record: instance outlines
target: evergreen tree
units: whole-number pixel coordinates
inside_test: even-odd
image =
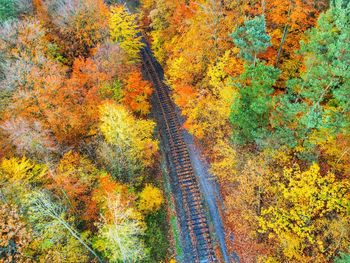
[[[350,254],[341,253],[340,257],[335,260],[335,263],[346,263],[350,262]]]
[[[317,26],[307,33],[308,40],[302,43],[300,52],[303,56],[306,69],[300,78],[289,80],[287,93],[278,99],[278,106],[273,114],[272,122],[272,126],[276,128],[276,135],[282,144],[287,144],[293,147],[299,142],[311,152],[313,149],[308,140],[311,133],[316,131],[327,130],[327,135],[334,135],[348,132],[349,123],[350,101],[350,75],[349,71],[350,57],[350,18],[348,15],[350,11],[350,3],[345,4],[342,0],[336,0],[328,11],[320,16]]]
[[[230,121],[233,127],[233,140],[238,143],[250,143],[254,142],[261,144],[263,139],[268,135],[269,115],[272,108],[272,99],[271,95],[274,91],[272,87],[279,75],[279,70],[271,66],[268,66],[259,61],[255,66],[251,65],[247,66],[237,85],[239,92],[239,96],[236,97],[232,105],[230,119]]]
[[[16,16],[16,12],[15,7],[13,0],[0,0],[0,23],[1,23],[11,18]]]
[[[258,54],[263,52],[271,45],[270,38],[266,32],[265,16],[258,16],[253,19],[245,21],[243,25],[237,28],[231,35],[232,38],[235,45],[240,48],[240,55],[246,60],[250,62],[255,62]]]

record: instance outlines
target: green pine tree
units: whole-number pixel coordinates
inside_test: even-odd
[[[271,66],[267,66],[262,62],[258,61],[256,65],[247,66],[240,78],[237,85],[239,91],[239,95],[232,104],[230,119],[230,121],[233,127],[233,140],[237,143],[243,144],[246,143],[256,143],[261,145],[263,141],[268,135],[269,115],[273,105],[272,96],[271,96],[274,91],[273,86],[279,75],[279,70]]]
[[[279,143],[294,147],[299,144],[303,146],[310,153],[303,157],[310,161],[314,160],[315,146],[309,141],[309,137],[312,132],[322,130],[327,130],[327,135],[335,135],[349,132],[350,114],[350,73],[349,69],[350,61],[350,18],[348,15],[350,11],[350,4],[346,3],[341,0],[335,0],[331,5],[330,9],[325,13],[320,15],[317,26],[307,33],[308,40],[301,43],[301,47],[300,52],[304,59],[306,70],[301,74],[300,78],[289,80],[287,84],[288,88],[286,94],[277,98],[277,105],[276,110],[272,113],[271,124],[275,129],[274,137]]]
[[[16,16],[17,14],[14,2],[13,0],[0,0],[0,23],[4,22],[5,21]]]
[[[271,45],[270,38],[266,32],[265,16],[258,16],[254,18],[245,21],[243,25],[237,28],[231,35],[232,38],[235,45],[240,48],[240,55],[246,60],[255,64],[257,55],[263,52]]]

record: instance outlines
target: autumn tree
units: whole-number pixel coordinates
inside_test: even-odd
[[[145,168],[149,167],[153,164],[153,160],[158,148],[157,142],[151,138],[152,136],[154,128],[154,122],[147,120],[138,120],[127,110],[122,105],[118,105],[111,103],[105,103],[100,108],[100,129],[105,139],[106,143],[102,145],[101,151],[102,159],[115,177],[124,180],[135,180],[141,176]]]
[[[266,59],[272,64],[273,63],[282,70],[281,78],[285,81],[289,78],[299,75],[302,64],[301,61],[301,55],[296,52],[300,47],[300,41],[303,39],[305,31],[315,26],[318,14],[325,9],[325,5],[327,1],[294,1],[285,0],[281,1],[265,1],[265,12],[268,33],[271,37],[271,46],[263,56]]]
[[[27,145],[24,150],[29,151],[35,151],[39,153],[40,149],[40,144],[45,144],[48,150],[61,150],[69,145],[78,145],[96,133],[96,124],[98,117],[96,113],[98,104],[103,98],[99,92],[100,88],[107,82],[112,81],[112,76],[100,71],[95,63],[90,59],[85,60],[81,59],[77,59],[73,65],[73,70],[70,77],[66,78],[65,68],[56,63],[48,63],[40,69],[38,68],[32,70],[31,77],[36,76],[30,84],[32,87],[22,87],[12,95],[13,100],[5,115],[12,119],[7,121],[2,125],[8,135],[10,140],[14,142],[13,136],[20,135],[21,130],[17,131],[13,129],[13,125],[19,125],[18,120],[24,120],[25,124],[20,125],[32,133],[27,134],[23,134],[15,139],[18,141],[27,139],[24,137],[32,136],[31,140],[42,139],[37,144]],[[25,141],[20,145],[16,145],[24,147]]]
[[[82,262],[86,262],[88,258],[84,253],[84,249],[90,249],[71,222],[73,218],[66,218],[66,208],[57,198],[53,198],[53,195],[47,191],[43,191],[44,184],[48,183],[47,168],[43,165],[37,164],[25,158],[20,159],[14,158],[3,160],[0,167],[1,189],[1,194],[6,201],[17,206],[21,212],[31,230],[32,239],[28,247],[27,256],[35,261],[45,260],[62,260],[63,257],[68,262],[76,262],[78,255]],[[93,254],[93,250],[89,251]],[[71,251],[71,253],[66,252]]]
[[[141,40],[142,38],[136,22],[136,17],[134,14],[130,14],[125,6],[112,6],[110,9],[110,15],[108,20],[111,39],[120,45],[121,48],[128,54],[129,58],[133,61],[139,61],[139,53],[141,49],[144,45]]]
[[[228,182],[232,182],[234,180],[234,176],[237,171],[237,154],[233,146],[227,142],[222,140],[218,140],[214,145],[213,150],[213,160],[211,164],[211,173],[217,177],[222,183]]]
[[[34,5],[37,16],[45,27],[49,29],[47,36],[56,46],[59,53],[62,53],[67,60],[65,62],[70,65],[72,64],[75,58],[82,57],[86,58],[91,55],[91,50],[104,40],[108,33],[108,29],[107,22],[105,18],[108,13],[108,9],[104,2],[100,0],[96,1],[86,0],[78,2],[69,0],[49,1],[35,0]]]
[[[28,247],[28,245],[31,241],[31,231],[28,225],[24,222],[19,213],[17,207],[6,204],[1,204],[0,207],[0,258],[2,262],[30,262],[29,258],[25,255],[25,251]]]
[[[163,201],[159,188],[152,188],[143,200],[144,215],[140,210],[138,203],[140,191],[144,186],[142,179],[148,175],[154,163],[158,148],[157,142],[153,139],[154,123],[145,119],[150,110],[149,99],[151,88],[149,83],[143,80],[139,68],[139,51],[143,47],[135,16],[130,14],[125,7],[117,6],[109,9],[103,1],[85,0],[2,0],[0,4],[0,203],[0,262],[99,262],[106,261],[117,262],[160,261],[165,259],[168,243],[164,242],[160,253],[150,254],[163,239],[158,239],[158,243],[150,243],[145,236],[146,225],[144,217],[149,210],[156,211]],[[164,229],[159,229],[155,236],[165,238]],[[154,213],[149,213],[160,222],[165,220]],[[22,9],[25,3],[29,3],[27,10]],[[3,2],[7,4],[5,14],[3,8]],[[149,200],[149,196],[155,196],[156,200]],[[146,235],[154,233],[152,228]],[[104,169],[113,172],[108,174]]]
[[[33,225],[33,230],[36,234],[38,240],[41,244],[41,258],[49,260],[62,260],[64,257],[67,262],[75,262],[78,260],[82,262],[89,262],[89,257],[87,252],[91,254],[98,262],[102,262],[96,252],[91,248],[84,235],[81,234],[76,228],[72,219],[66,216],[66,207],[57,199],[56,199],[48,192],[40,190],[36,190],[28,195],[25,205],[28,215],[28,221]],[[40,247],[35,249],[40,251]]]
[[[13,157],[8,159],[3,159],[0,164],[0,180],[1,188],[0,192],[5,198],[15,204],[19,205],[25,199],[25,195],[35,187],[42,185],[47,179],[47,167],[44,165],[36,163],[24,157],[20,158]]]
[[[73,10],[74,16],[67,16],[61,21],[57,20],[57,24],[61,27],[61,31],[64,36],[64,54],[69,57],[76,58],[80,56],[87,58],[91,54],[91,50],[104,40],[108,32],[108,27],[106,17],[108,14],[108,9],[102,0],[93,1],[91,0],[86,0],[79,3],[72,1],[74,8]],[[66,10],[57,9],[57,13],[58,15]],[[61,5],[60,8],[67,8],[66,5]],[[64,13],[68,14],[69,9]]]
[[[150,111],[150,106],[149,99],[152,92],[152,89],[149,82],[143,79],[140,71],[131,72],[126,82],[126,84],[122,91],[123,95],[122,101],[125,106],[129,108],[133,111],[142,115],[147,115]]]
[[[140,210],[146,213],[155,212],[160,208],[164,201],[163,195],[160,189],[149,184],[146,184],[146,185],[140,194],[139,207]]]
[[[132,262],[141,261],[147,256],[143,242],[140,238],[143,234],[145,226],[138,214],[139,213],[132,208],[124,203],[119,194],[109,195],[107,201],[107,205],[111,218],[103,218],[99,225],[99,231],[94,243],[94,247],[103,253],[106,258],[111,262]]]
[[[141,1],[142,9],[143,24],[152,28],[150,35],[152,39],[152,50],[155,56],[160,63],[164,63],[167,56],[167,51],[163,49],[167,39],[170,39],[170,34],[166,34],[164,31],[171,26],[172,26],[168,19],[170,15],[173,4],[165,1],[143,1],[145,0]]]
[[[19,154],[24,154],[33,159],[37,158],[49,160],[48,159],[51,155],[58,152],[59,148],[55,140],[48,130],[44,129],[42,124],[38,121],[31,123],[27,120],[23,118],[15,118],[17,119],[8,120],[3,123],[0,127],[8,137],[9,143],[15,147],[15,151]]]
[[[258,216],[259,216],[264,203],[269,201],[264,199],[266,188],[275,181],[271,175],[273,166],[279,167],[275,162],[268,162],[272,159],[262,154],[253,154],[246,151],[242,153],[238,151],[236,153],[237,157],[233,160],[230,155],[224,159],[219,159],[212,165],[215,170],[215,163],[221,164],[220,160],[226,161],[235,161],[236,165],[232,165],[230,171],[224,170],[231,167],[229,162],[223,167],[223,174],[217,171],[221,184],[223,197],[225,201],[225,205],[226,209],[224,218],[226,227],[235,237],[233,245],[234,249],[239,255],[242,258],[248,262],[257,262],[267,254],[271,245],[267,241],[262,240],[257,232],[259,228]],[[276,158],[280,158],[280,154],[275,154]],[[222,158],[219,154],[218,158]],[[235,197],[240,196],[240,198]]]
[[[109,76],[115,80],[117,79],[122,80],[126,80],[130,72],[136,71],[136,66],[128,63],[128,59],[127,54],[122,50],[118,44],[109,40],[98,46],[94,51],[94,55],[92,58],[97,67],[99,72],[103,73]]]
[[[259,219],[260,229],[261,233],[268,233],[269,239],[275,240],[282,249],[284,256],[286,260],[295,260],[299,262],[309,262],[312,258],[316,261],[326,261],[337,253],[339,248],[346,249],[347,243],[345,238],[348,234],[348,215],[347,211],[349,204],[348,182],[344,181],[336,181],[334,174],[328,173],[322,176],[318,165],[314,164],[307,170],[302,172],[298,166],[291,168],[285,168],[282,176],[278,182],[268,188],[268,195],[274,196],[275,201],[268,206],[263,208]]]
[[[66,202],[69,208],[68,211],[76,216],[81,220],[87,221],[85,226],[89,226],[88,221],[98,219],[98,210],[96,205],[92,199],[91,200],[92,193],[97,185],[97,181],[100,173],[88,159],[74,152],[68,152],[60,160],[56,171],[53,177],[53,181],[49,188],[56,192],[58,195],[62,196],[63,200],[68,199]]]
[[[1,25],[0,26],[0,37],[1,63],[0,67],[1,75],[0,81],[2,90],[14,91],[20,88],[24,90],[32,88],[35,80],[34,75],[38,75],[38,69],[45,69],[45,64],[48,63],[47,59],[45,59],[45,53],[49,44],[45,36],[46,29],[41,25],[37,19],[33,18],[26,18],[19,21],[9,21]]]
[[[94,132],[94,125],[99,117],[96,114],[97,107],[93,108],[95,104],[98,105],[99,101],[98,91],[99,87],[104,81],[108,80],[108,76],[98,71],[97,67],[91,59],[84,60],[78,58],[73,65],[73,71],[71,77],[67,80],[60,76],[53,76],[50,78],[46,78],[41,82],[36,83],[36,95],[33,106],[24,108],[23,111],[29,113],[32,118],[40,114],[46,127],[52,131],[59,143],[64,144],[75,145],[79,144],[84,137]]]

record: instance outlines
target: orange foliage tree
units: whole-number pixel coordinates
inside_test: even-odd
[[[99,87],[111,78],[107,74],[99,72],[97,67],[91,59],[78,59],[74,62],[73,71],[69,79],[65,79],[63,70],[57,65],[53,68],[58,70],[52,73],[40,74],[35,81],[33,90],[24,90],[26,97],[21,93],[15,95],[14,106],[15,114],[30,120],[39,120],[47,130],[51,130],[59,143],[70,145],[78,145],[80,141],[89,136],[94,134],[94,125],[96,125],[98,118],[96,112],[98,104],[101,100],[98,93]]]
[[[47,37],[58,46],[58,51],[62,53],[69,60],[65,61],[70,65],[73,63],[74,59],[80,56],[87,58],[88,56],[92,55],[91,52],[96,45],[104,40],[108,33],[108,28],[106,19],[108,12],[108,8],[102,0],[69,1],[71,3],[62,2],[58,4],[53,1],[34,0],[33,2],[35,11],[37,16],[44,26],[48,28]]]
[[[78,215],[83,220],[90,222],[98,218],[98,212],[96,204],[92,201],[91,196],[94,188],[96,187],[98,178],[100,173],[89,160],[74,152],[67,152],[60,161],[56,170],[53,176],[53,183],[48,187],[55,191],[58,191],[58,195],[62,191],[64,196],[66,197],[72,214]]]
[[[39,90],[39,107],[44,114],[48,126],[54,133],[59,142],[69,144],[76,144],[86,136],[91,134],[94,125],[97,121],[97,115],[93,110],[97,110],[96,106],[99,100],[97,93],[100,82],[106,77],[98,73],[96,67],[90,59],[86,60],[79,59],[74,62],[72,77],[62,84],[58,83]]]
[[[152,89],[150,83],[147,81],[142,79],[141,71],[134,71],[129,74],[127,81],[126,79],[126,84],[123,90],[123,96],[122,103],[133,111],[138,113],[142,115],[147,115],[150,111],[149,97],[152,93]]]
[[[31,240],[31,230],[26,225],[26,224],[20,216],[18,209],[14,206],[6,204],[0,204],[0,244],[1,252],[0,254],[2,262],[30,262],[28,257],[26,255],[25,251],[28,247],[28,245]]]

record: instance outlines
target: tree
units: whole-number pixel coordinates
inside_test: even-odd
[[[78,247],[75,242],[67,242],[66,247],[71,245],[70,250],[76,249],[69,255],[73,257],[69,261],[75,263],[78,257],[83,262],[88,260],[84,250],[88,251],[96,258],[98,262],[102,262],[102,261],[97,254],[89,245],[83,236],[70,224],[69,219],[66,218],[65,213],[65,207],[56,200],[48,193],[44,191],[33,191],[28,197],[27,206],[29,221],[35,226],[34,230],[36,231],[42,242],[47,242],[52,245],[54,245],[56,240],[58,244],[66,239],[71,241],[75,239],[78,243]],[[61,237],[63,240],[51,239],[53,237],[49,235],[55,233],[53,232],[64,233]],[[69,251],[69,249],[65,251]]]
[[[250,262],[259,262],[259,258],[265,256],[274,246],[266,240],[261,237],[257,232],[259,227],[258,217],[264,204],[270,201],[265,199],[265,188],[274,183],[274,178],[271,176],[273,167],[278,166],[274,163],[267,162],[272,158],[266,158],[263,154],[246,152],[241,153],[237,151],[239,163],[243,166],[235,165],[236,169],[231,171],[230,176],[221,181],[222,192],[226,209],[224,218],[226,227],[234,236],[234,247],[240,257]],[[273,157],[279,158],[279,155],[274,154]],[[240,198],[235,197],[240,196]]]
[[[5,121],[0,127],[8,137],[11,144],[15,147],[18,154],[23,154],[33,159],[38,158],[43,159],[47,159],[50,155],[50,154],[58,152],[58,146],[53,137],[48,130],[43,129],[41,123],[37,121],[31,123],[25,119],[19,117],[15,119]]]
[[[258,54],[263,52],[271,45],[270,41],[270,37],[266,34],[265,16],[258,16],[254,18],[245,21],[243,25],[237,28],[231,35],[232,38],[235,45],[240,48],[240,55],[246,60],[255,64],[256,59]]]
[[[238,77],[243,69],[243,65],[234,56],[234,52],[225,52],[225,54],[216,62],[209,66],[206,79],[208,78],[209,85],[204,93],[203,89],[198,91],[191,87],[178,87],[174,96],[175,103],[183,109],[182,113],[187,116],[184,126],[189,132],[206,143],[213,145],[215,144],[217,140],[222,140],[231,134],[231,130],[229,124],[229,116],[230,114],[232,101],[236,93],[234,87],[230,84],[232,77]]]
[[[237,165],[237,154],[233,147],[227,142],[222,140],[217,140],[213,148],[213,154],[212,152],[213,160],[211,166],[211,172],[223,183],[228,182],[232,182],[237,169],[236,167]]]
[[[272,124],[276,129],[278,138],[284,143],[294,147],[301,144],[306,159],[311,159],[315,160],[315,141],[309,140],[313,133],[323,137],[317,139],[319,145],[326,142],[331,136],[334,137],[340,134],[347,134],[346,130],[350,122],[349,116],[350,106],[347,99],[350,95],[348,87],[350,80],[349,74],[346,68],[350,60],[348,42],[349,44],[349,29],[346,25],[350,23],[347,13],[350,9],[350,4],[343,5],[341,1],[335,1],[327,12],[321,15],[318,20],[317,27],[307,33],[308,41],[302,42],[301,53],[304,57],[305,71],[300,78],[292,79],[288,82],[288,88],[286,93],[278,97],[276,110],[273,113]]]
[[[150,111],[150,107],[149,98],[152,93],[152,88],[149,82],[142,79],[141,71],[135,71],[130,73],[125,86],[123,89],[123,97],[122,101],[125,106],[129,108],[133,111],[138,113],[143,116],[148,114]]]
[[[346,263],[350,261],[350,256],[349,254],[341,253],[340,257],[335,260],[336,263]]]
[[[169,18],[171,10],[174,4],[167,1],[149,1],[141,0],[142,10],[142,19],[143,25],[148,25],[153,29],[150,33],[152,40],[152,50],[155,56],[160,63],[164,63],[167,56],[167,52],[164,45],[167,41],[165,40],[171,39],[171,31],[170,29],[167,35],[165,32],[166,30],[173,26],[173,24],[169,22]]]
[[[346,67],[350,63],[349,38],[350,30],[348,26],[350,23],[350,17],[347,15],[350,10],[350,3],[345,3],[339,0],[334,2],[326,13],[321,15],[318,21],[317,27],[311,30],[308,35],[309,39],[306,43],[302,43],[301,53],[305,58],[306,73],[302,75],[303,82],[293,88],[304,99],[312,102],[311,106],[305,116],[304,122],[310,127],[329,126],[330,130],[337,131],[345,127],[349,121],[347,114],[350,110],[350,105],[347,99],[350,95],[350,91],[348,87],[350,80],[350,76]],[[318,120],[311,120],[318,115]]]
[[[48,181],[47,174],[47,167],[44,165],[36,163],[24,157],[20,158],[13,157],[8,159],[3,159],[0,164],[0,182],[1,188],[0,193],[8,200],[18,205],[25,199],[25,195],[35,186],[39,186]]]
[[[59,162],[58,166],[54,175],[52,184],[48,187],[64,198],[68,198],[67,203],[71,209],[67,210],[78,219],[83,220],[86,226],[89,227],[89,222],[98,219],[98,209],[91,197],[93,191],[96,186],[100,171],[85,157],[81,156],[77,153],[73,152],[67,152]]]
[[[95,248],[102,252],[106,258],[108,258],[109,262],[139,262],[146,257],[146,253],[144,245],[140,237],[143,235],[144,229],[144,225],[137,214],[137,212],[131,207],[123,204],[120,194],[116,194],[107,196],[107,204],[109,212],[111,215],[111,219],[102,218],[102,222],[99,225],[99,232],[93,244]]]
[[[120,46],[128,55],[131,61],[139,61],[139,53],[141,49],[144,45],[142,41],[141,42],[142,38],[136,22],[136,16],[129,13],[125,6],[113,6],[110,8],[109,27],[110,31],[111,39],[120,45]]]
[[[111,76],[111,79],[115,80],[116,78],[120,80],[126,80],[130,72],[134,71],[136,66],[128,63],[128,58],[125,52],[121,49],[119,45],[110,41],[107,41],[97,47],[94,54],[93,58],[92,58],[98,69],[102,74],[102,72],[108,76]]]
[[[0,167],[1,196],[5,201],[17,206],[26,223],[31,230],[32,239],[28,246],[26,255],[35,261],[48,260],[62,260],[63,257],[66,262],[77,262],[77,258],[82,262],[88,262],[88,257],[83,250],[86,249],[94,254],[82,236],[75,229],[72,223],[73,217],[66,217],[67,208],[49,192],[43,189],[48,182],[47,169],[44,165],[37,164],[25,158],[20,159],[14,158],[2,160]]]
[[[34,0],[34,4],[36,15],[45,27],[48,28],[47,36],[52,42],[56,44],[60,53],[62,53],[67,60],[65,62],[71,66],[75,59],[81,57],[86,58],[93,54],[90,51],[105,39],[108,33],[108,29],[106,17],[108,13],[108,9],[102,0],[67,1],[63,0],[53,1]]]
[[[100,129],[105,139],[108,144],[104,146],[103,155],[107,154],[105,160],[111,160],[109,168],[111,168],[113,175],[123,180],[135,180],[141,175],[145,168],[150,167],[153,163],[154,157],[158,148],[157,142],[151,138],[152,136],[155,125],[153,121],[145,120],[138,120],[127,110],[122,105],[118,105],[108,102],[100,106]]]
[[[256,66],[252,65],[246,67],[237,84],[238,93],[233,102],[231,110],[230,121],[233,128],[233,140],[238,143],[242,144],[255,142],[261,146],[268,135],[269,121],[269,115],[273,105],[272,96],[273,90],[272,86],[278,78],[279,70],[258,61]]]
[[[8,21],[6,20],[16,19],[19,14],[24,13],[30,13],[32,10],[32,1],[28,0],[0,0],[0,24],[3,22]]]
[[[24,111],[32,111],[33,116],[37,116],[38,112],[42,114],[43,121],[47,126],[53,132],[59,143],[70,145],[78,145],[88,134],[92,136],[98,117],[96,112],[100,99],[98,95],[98,90],[100,86],[105,81],[109,80],[109,76],[99,71],[95,63],[90,59],[78,59],[74,61],[72,74],[70,78],[66,80],[60,76],[44,79],[43,83],[41,82],[37,83],[37,98],[34,99],[39,103],[33,108],[24,109]]]
[[[74,7],[73,16],[69,16],[63,21],[58,21],[55,23],[59,26],[63,36],[63,40],[64,54],[73,61],[74,58],[82,57],[86,58],[91,54],[94,47],[95,47],[105,39],[108,33],[108,27],[106,18],[108,15],[108,8],[102,0],[86,0],[79,3],[72,1]],[[57,9],[57,15],[53,14],[52,18],[55,19],[62,17],[59,12],[64,10]],[[60,7],[66,8],[67,4],[63,5]]]
[[[0,3],[0,23],[16,16],[16,12],[13,0],[1,0]]]
[[[228,96],[232,98],[226,101],[227,97],[222,97],[222,96],[218,99],[211,95],[209,95],[197,98],[189,103],[189,105],[183,111],[188,117],[185,122],[184,127],[192,134],[198,138],[202,139],[206,142],[210,143],[214,143],[216,139],[221,139],[227,136],[231,133],[230,127],[228,125],[228,118],[230,114],[230,109],[232,101],[233,88],[229,88],[225,90],[232,93]]]
[[[2,90],[14,91],[20,89],[31,89],[36,78],[32,76],[38,74],[38,69],[41,68],[45,72],[46,66],[52,67],[52,63],[50,63],[45,59],[45,55],[49,42],[45,37],[46,29],[34,18],[26,18],[19,21],[8,21],[0,26],[0,38],[1,60],[0,72],[1,76],[0,81]]]
[[[282,175],[276,183],[268,187],[267,196],[271,196],[275,201],[262,209],[259,219],[260,229],[260,233],[268,233],[268,238],[277,242],[287,260],[295,260],[299,262],[309,262],[311,258],[316,261],[324,261],[334,256],[339,249],[346,249],[348,244],[345,237],[349,234],[348,229],[349,218],[348,213],[349,202],[348,181],[336,181],[334,174],[330,173],[321,176],[319,166],[315,163],[305,171],[301,171],[297,165],[293,168],[285,168]]]
[[[139,199],[140,197],[139,204],[139,209],[145,213],[148,213],[155,212],[160,209],[160,208],[164,201],[163,195],[161,190],[160,189],[149,184],[146,184],[146,185],[140,194]]]
[[[57,63],[48,63],[41,68],[32,69],[30,74],[33,81],[30,87],[23,88],[14,94],[12,106],[7,113],[8,116],[12,115],[18,118],[25,119],[29,122],[28,126],[34,126],[39,122],[42,129],[50,136],[52,141],[64,146],[68,146],[77,145],[94,134],[98,117],[96,113],[97,106],[102,99],[99,95],[99,89],[104,83],[109,81],[111,77],[99,71],[96,64],[90,59],[77,59],[74,63],[72,72],[70,78],[66,78],[67,72]],[[40,135],[44,138],[44,134]]]
[[[267,30],[271,38],[271,46],[264,56],[270,63],[274,62],[276,67],[283,69],[282,74],[283,79],[286,80],[291,76],[295,76],[299,73],[301,56],[295,52],[300,48],[299,41],[303,38],[305,31],[315,25],[317,16],[319,11],[316,5],[325,1],[304,1],[300,0],[292,1],[286,0],[278,1],[272,0],[274,1],[266,1],[266,18]]]
[[[32,241],[31,231],[28,225],[24,222],[19,213],[17,207],[6,204],[1,204],[0,207],[0,257],[2,262],[30,262],[29,258],[25,255],[25,251],[28,247],[28,244]]]

